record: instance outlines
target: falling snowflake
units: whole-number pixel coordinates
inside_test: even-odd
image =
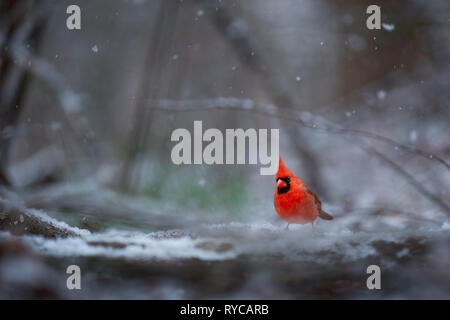
[[[417,140],[418,134],[416,130],[412,130],[411,132],[410,130],[409,137],[409,138],[411,142],[415,142]]]
[[[395,29],[395,25],[394,24],[382,23],[383,28],[387,31],[393,31]]]
[[[380,100],[383,100],[386,96],[386,91],[382,90],[378,90],[376,94],[377,94],[377,98]]]

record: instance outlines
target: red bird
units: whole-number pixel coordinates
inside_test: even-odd
[[[319,217],[325,220],[332,220],[334,217],[322,210],[321,206],[321,202],[319,199],[302,180],[295,175],[285,166],[280,156],[279,161],[279,167],[276,176],[277,185],[274,197],[274,206],[279,216],[284,220],[288,222],[287,229],[290,223],[297,224],[305,224],[310,222],[313,223],[317,217]]]

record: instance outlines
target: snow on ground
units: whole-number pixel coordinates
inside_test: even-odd
[[[73,227],[50,216],[42,210],[26,210],[24,223],[39,223],[45,227],[34,228],[38,231],[50,225],[56,229],[45,234],[0,232],[0,297],[19,297],[40,298],[35,292],[46,292],[53,298],[154,298],[159,299],[188,298],[247,298],[356,298],[447,297],[448,269],[447,253],[450,234],[448,223],[430,223],[393,215],[378,216],[357,212],[335,217],[334,221],[317,221],[313,230],[311,225],[291,225],[287,231],[284,224],[266,221],[207,223],[175,229],[162,229],[158,231],[132,230],[117,228],[96,232]],[[365,285],[367,265],[380,264],[384,276],[381,296],[368,291]],[[66,267],[73,264],[79,265],[83,271],[83,290],[78,293],[66,289]],[[431,211],[429,218],[436,218]]]
[[[325,264],[335,261],[348,262],[384,254],[379,251],[379,243],[399,244],[397,251],[399,258],[408,255],[407,239],[414,238],[421,242],[426,242],[429,237],[449,233],[447,223],[415,226],[405,219],[388,217],[366,219],[353,215],[337,218],[331,222],[318,221],[313,228],[310,224],[306,225],[291,225],[289,230],[285,230],[284,226],[263,222],[242,223],[238,222],[219,224],[204,224],[195,228],[166,230],[146,233],[141,231],[109,230],[105,232],[92,233],[87,230],[71,227],[48,216],[43,211],[29,210],[27,214],[31,214],[55,226],[73,231],[75,235],[65,238],[48,238],[38,235],[25,235],[23,239],[26,245],[39,254],[60,257],[97,256],[143,260],[197,259],[211,261],[234,259],[242,255],[256,256],[266,258],[277,258],[300,261],[312,261]]]

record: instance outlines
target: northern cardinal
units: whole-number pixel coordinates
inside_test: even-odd
[[[314,222],[317,217],[319,217],[325,220],[332,220],[333,216],[325,212],[321,207],[321,202],[318,197],[314,194],[304,182],[290,171],[284,164],[280,156],[278,170],[276,176],[276,180],[277,184],[274,197],[274,206],[279,216],[284,220],[288,222],[287,229],[290,224],[305,224],[310,222]]]

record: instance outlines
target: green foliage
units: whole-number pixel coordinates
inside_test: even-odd
[[[177,167],[175,169],[169,166],[162,167],[151,175],[153,176],[141,187],[140,194],[146,196],[154,201],[169,202],[173,205],[183,209],[207,211],[213,213],[216,211],[227,211],[239,214],[247,204],[248,194],[248,185],[247,176],[238,173],[233,179],[228,178],[230,172],[222,172],[218,173],[214,170],[209,170],[207,175],[201,167],[196,167],[190,166],[186,168]]]

